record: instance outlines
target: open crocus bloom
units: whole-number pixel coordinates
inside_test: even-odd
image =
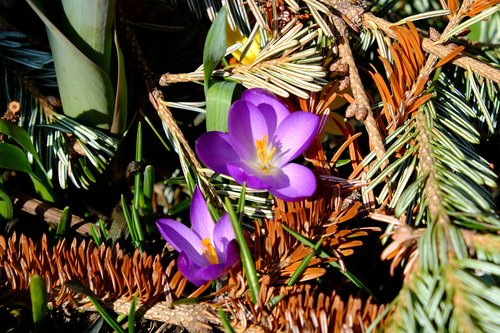
[[[204,283],[218,278],[224,274],[232,267],[236,266],[240,259],[238,245],[228,215],[224,214],[216,225],[212,219],[205,201],[199,189],[196,187],[190,209],[191,229],[179,222],[169,219],[159,219],[156,223],[161,234],[164,238],[176,251],[180,252],[177,262],[179,270],[187,280],[198,286]]]
[[[262,89],[255,88],[244,91],[241,98],[233,104],[229,110],[228,127],[228,133],[214,131],[203,134],[196,142],[196,151],[200,159],[210,168],[216,172],[231,176],[240,184],[245,182],[250,187],[256,189],[267,189],[275,196],[287,201],[293,201],[302,199],[312,196],[316,188],[316,180],[312,171],[301,165],[289,162],[294,159],[307,149],[316,135],[319,124],[319,117],[311,113],[300,111],[291,113],[285,104],[274,95]]]

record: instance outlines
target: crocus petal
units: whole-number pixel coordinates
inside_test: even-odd
[[[195,285],[199,286],[208,281],[200,276],[199,272],[201,267],[194,264],[190,259],[189,255],[181,251],[177,259],[177,265],[179,270],[184,277],[189,281]]]
[[[227,269],[225,263],[222,263],[218,264],[214,264],[204,267],[200,268],[197,273],[197,275],[201,278],[206,280],[204,281],[214,280],[220,277],[225,273]]]
[[[220,219],[215,226],[213,233],[213,244],[215,248],[219,258],[220,263],[225,261],[227,243],[228,244],[231,240],[235,239],[235,235],[228,214],[224,214]]]
[[[195,150],[198,156],[204,164],[217,173],[228,174],[226,164],[239,159],[238,154],[237,154],[228,140],[229,138],[227,134],[216,131],[213,131],[202,134],[196,142]]]
[[[246,101],[238,100],[231,107],[229,111],[228,124],[228,129],[229,141],[242,160],[256,160],[256,140],[263,140],[266,135],[268,140],[270,139],[269,134],[268,127],[266,119],[260,110],[252,104]]]
[[[252,89],[248,89],[242,93],[241,99],[249,102],[258,107],[262,112],[266,118],[270,132],[274,132],[274,131],[278,126],[290,113],[288,107],[274,94],[263,89],[257,88]],[[271,136],[274,133],[270,133]]]
[[[282,184],[286,183],[287,185],[283,187],[272,187],[268,190],[278,198],[287,201],[295,201],[307,198],[312,196],[316,189],[316,180],[313,172],[306,167],[295,163],[290,163],[282,167],[282,172],[279,177],[286,177],[288,181],[278,180],[277,179],[276,184]]]
[[[255,189],[269,189],[269,184],[262,181],[262,179],[255,175],[255,173],[252,169],[240,162],[238,163],[232,163],[227,165],[228,172],[230,176],[234,178],[237,183],[241,184],[246,183],[248,187]]]
[[[316,136],[319,123],[319,117],[313,113],[299,111],[291,114],[283,121],[277,129],[274,136],[273,143],[278,145],[279,149],[279,155],[276,156],[278,164],[282,165],[295,158],[308,148],[315,136]]]
[[[193,262],[200,266],[205,265],[208,263],[207,259],[203,256],[201,240],[198,235],[181,223],[170,219],[160,219],[156,222],[159,230],[164,239],[178,252],[183,252],[190,257]]]
[[[199,188],[196,186],[191,203],[190,212],[191,226],[193,231],[199,236],[201,240],[206,239],[206,238],[211,239],[214,231],[215,224],[209,212],[205,199],[202,194]]]
[[[240,261],[240,256],[238,243],[236,239],[232,239],[228,244],[226,248],[226,259],[225,263],[226,269],[228,269],[236,266]]]

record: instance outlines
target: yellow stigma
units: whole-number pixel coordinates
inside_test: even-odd
[[[262,163],[262,170],[266,173],[269,171],[270,167],[269,163],[274,154],[276,150],[276,146],[275,148],[274,146],[270,152],[268,152],[267,141],[267,135],[264,135],[263,139],[261,140],[256,140],[256,143],[257,155],[259,159]]]
[[[202,245],[204,246],[203,253],[203,254],[211,264],[217,264],[219,263],[218,256],[214,247],[208,238],[206,238],[202,240]]]

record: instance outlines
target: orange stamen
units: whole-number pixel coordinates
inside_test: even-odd
[[[276,150],[276,147],[273,147],[271,151],[269,152],[268,153],[267,136],[265,134],[262,140],[256,140],[256,143],[257,155],[259,159],[262,163],[262,170],[267,173],[271,166],[270,167],[269,163],[274,154]]]
[[[202,245],[204,246],[203,253],[203,254],[211,264],[218,264],[219,262],[217,253],[209,238],[206,238],[202,240]]]

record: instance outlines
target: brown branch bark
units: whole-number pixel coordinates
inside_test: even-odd
[[[193,151],[190,147],[182,132],[178,126],[173,116],[167,106],[162,103],[163,99],[162,91],[156,89],[150,93],[150,101],[157,111],[160,117],[166,124],[169,130],[176,139],[180,142],[180,147],[190,163],[198,170],[202,168]]]
[[[349,40],[347,35],[342,34],[338,46],[340,60],[349,66],[349,77],[353,94],[355,101],[348,109],[346,112],[346,116],[355,115],[357,119],[362,120],[364,123],[369,137],[370,143],[373,148],[378,159],[381,159],[385,153],[385,148],[383,143],[383,139],[380,133],[379,128],[371,110],[370,103],[367,96],[358,70],[349,44]],[[335,26],[340,31],[346,31],[347,29],[344,22],[340,19],[334,19]],[[384,163],[381,168],[384,168],[388,163]]]
[[[24,211],[32,215],[38,216],[48,223],[57,225],[61,219],[62,211],[38,200],[22,193],[12,190],[8,190],[9,194],[14,204]],[[76,231],[82,234],[90,234],[90,228],[88,223],[86,223],[84,219],[72,214],[70,226],[76,228]]]

